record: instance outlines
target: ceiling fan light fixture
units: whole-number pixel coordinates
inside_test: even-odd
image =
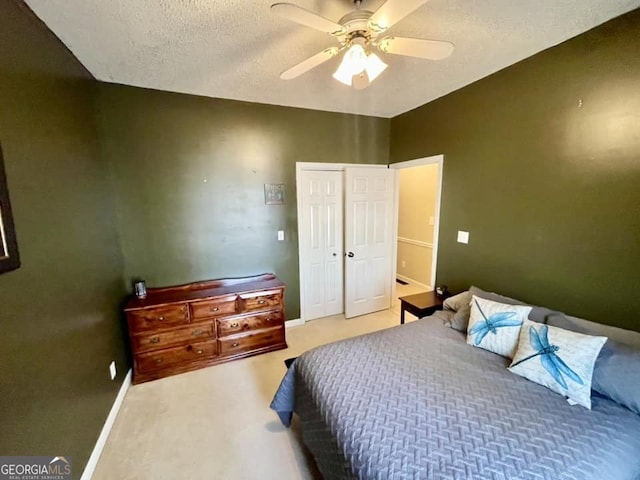
[[[347,63],[352,75],[356,75],[362,73],[365,69],[367,67],[368,59],[367,53],[362,45],[356,43],[351,46],[345,54],[344,57],[343,63]]]
[[[367,61],[367,65],[365,69],[369,79],[369,82],[372,82],[389,66],[381,60],[376,54],[372,53],[368,55]]]
[[[338,69],[334,72],[333,77],[340,82],[348,86],[352,86],[352,81],[353,75],[352,75],[350,67],[347,62],[343,59]]]
[[[349,56],[349,50],[345,55],[339,67],[333,75],[335,79],[348,86],[362,85],[361,81],[357,82],[353,80],[366,75],[367,80],[365,83],[366,87],[377,78],[388,66],[376,54],[372,53],[367,54],[363,47],[355,45],[350,48],[359,47],[356,51],[356,55],[360,55],[360,48],[365,56],[364,68],[360,69],[361,65],[361,57],[356,57],[357,63],[353,63],[354,56]],[[361,86],[359,89],[365,88]]]
[[[333,75],[335,79],[348,86],[352,86],[352,80],[353,76],[364,72],[368,65],[368,56],[366,51],[360,43],[355,43],[349,47],[349,48],[344,55],[341,64]]]

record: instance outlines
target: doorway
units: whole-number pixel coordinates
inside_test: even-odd
[[[305,321],[343,313],[349,318],[389,308],[394,292],[394,282],[391,278],[395,270],[395,239],[396,171],[385,165],[322,164],[298,162],[296,167],[300,284],[301,321]]]
[[[442,180],[443,155],[428,157],[394,164],[390,166],[398,170],[397,183],[397,215],[396,228],[397,236],[394,280],[398,280],[397,290],[404,292],[428,291],[433,289],[436,283],[438,237]]]

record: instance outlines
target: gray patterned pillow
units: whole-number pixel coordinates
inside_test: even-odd
[[[443,308],[446,310],[451,310],[455,312],[460,310],[465,307],[469,306],[471,301],[472,295],[470,291],[465,291],[456,295],[446,298],[443,303]]]
[[[445,299],[443,303],[443,309],[446,311],[451,311],[454,313],[447,323],[447,326],[459,331],[466,333],[470,314],[470,304],[472,295],[468,290],[461,293]]]
[[[452,319],[455,314],[453,311],[449,310],[439,310],[434,312],[431,316],[432,318],[436,318],[442,321],[443,325],[450,326],[451,322]]]
[[[471,308],[469,304],[456,311],[450,324],[451,328],[455,329],[464,333],[466,333],[468,329],[468,325],[470,317],[470,312]]]
[[[640,414],[640,351],[631,347],[609,339],[600,352],[595,365],[592,382],[592,389],[599,393],[628,408],[636,413]]]

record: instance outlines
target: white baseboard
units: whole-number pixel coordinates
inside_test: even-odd
[[[285,327],[288,328],[304,325],[305,323],[302,319],[298,318],[298,319],[287,320],[285,323]]]
[[[117,396],[114,402],[89,459],[81,477],[81,480],[90,480],[94,472],[118,413],[121,407],[126,394],[131,385],[132,377],[132,370],[130,369],[127,373],[120,388]]]
[[[402,280],[408,283],[419,286],[423,288],[428,291],[432,291],[433,287],[422,283],[415,280],[411,278],[398,274],[395,276],[400,280]]]

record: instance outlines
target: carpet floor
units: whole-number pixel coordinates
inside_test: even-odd
[[[284,361],[318,345],[398,325],[399,321],[399,301],[395,300],[391,309],[347,320],[341,315],[310,321],[303,325],[286,329],[288,349],[278,351],[134,386],[129,389],[94,474],[93,480],[159,479],[222,479],[226,480],[257,479],[317,479],[321,478],[310,455],[302,444],[297,422],[289,430],[283,427],[269,405],[286,369]],[[411,285],[397,285],[397,297],[424,290]],[[408,322],[416,318],[408,314]]]

